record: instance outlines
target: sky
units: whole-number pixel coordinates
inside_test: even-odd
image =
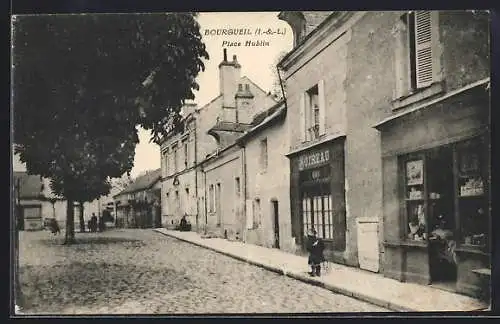
[[[293,36],[290,27],[283,21],[277,18],[278,12],[257,12],[239,13],[231,12],[227,13],[219,12],[215,13],[200,13],[197,19],[200,25],[203,40],[210,58],[205,64],[205,71],[199,74],[197,80],[201,90],[195,92],[195,101],[200,108],[219,94],[218,71],[218,65],[221,61],[223,56],[223,48],[227,48],[228,59],[232,59],[233,55],[237,55],[238,61],[241,65],[241,75],[249,78],[266,91],[271,91],[274,79],[273,73],[275,69],[273,65],[280,54],[292,50]],[[161,163],[159,146],[149,142],[150,133],[139,128],[139,143],[136,148],[134,166],[130,175],[134,177],[148,170],[160,168]],[[211,29],[249,29],[253,35],[258,27],[262,31],[270,29],[279,33],[260,35],[240,36],[204,35]],[[255,41],[261,40],[269,43],[269,46],[245,46],[246,40]],[[223,41],[230,42],[241,42],[240,46],[223,46]]]

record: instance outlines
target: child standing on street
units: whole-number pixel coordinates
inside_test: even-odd
[[[320,276],[321,272],[321,264],[325,259],[323,254],[324,248],[324,244],[322,240],[317,237],[317,233],[314,229],[310,229],[308,233],[307,251],[310,253],[308,263],[311,267],[311,271],[309,274],[312,276]]]

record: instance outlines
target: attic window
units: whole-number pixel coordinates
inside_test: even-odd
[[[238,84],[238,91],[243,91],[243,84],[239,83],[241,84]]]

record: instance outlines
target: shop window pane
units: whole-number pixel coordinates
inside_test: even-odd
[[[333,237],[333,220],[331,206],[331,195],[329,196],[325,196],[325,199],[327,206],[325,213],[325,217],[327,218],[328,227],[327,236],[328,239],[332,239]]]
[[[424,158],[411,160],[405,162],[405,197],[407,209],[407,224],[405,230],[407,234],[407,238],[413,240],[425,240],[427,236],[426,218],[424,190]]]
[[[323,238],[324,238],[324,232],[322,216],[322,208],[321,197],[317,196],[319,197],[316,197],[317,205],[317,210],[316,214],[317,218],[317,227],[318,237]]]
[[[457,188],[459,203],[460,229],[460,239],[462,244],[482,246],[486,245],[489,239],[489,202],[487,194],[489,167],[487,163],[487,145],[480,139],[476,139],[467,142],[461,143],[457,146],[457,157],[458,169]]]
[[[426,151],[426,172],[427,192],[426,196],[428,209],[427,218],[427,222],[433,238],[435,237],[436,230],[446,234],[449,237],[453,237],[456,229],[455,222],[454,201],[455,200],[453,186],[454,181],[453,168],[453,153],[451,147],[447,146],[443,146]]]
[[[307,233],[309,229],[308,227],[308,223],[307,206],[307,199],[305,198],[303,198],[302,203],[303,222],[303,226],[305,233]]]

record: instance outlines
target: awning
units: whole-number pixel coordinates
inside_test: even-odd
[[[477,81],[459,89],[451,91],[444,95],[440,97],[416,106],[410,109],[405,109],[386,118],[371,127],[378,129],[382,126],[398,119],[402,117],[423,109],[428,108],[445,100],[475,88],[483,85],[487,85],[486,89],[489,89],[490,78],[487,78]]]
[[[345,133],[341,132],[338,133],[330,134],[325,135],[317,141],[312,142],[308,142],[307,144],[300,147],[296,148],[285,154],[285,156],[289,157],[290,156],[296,154],[300,152],[320,145],[334,140],[340,138],[344,137],[347,135]]]

